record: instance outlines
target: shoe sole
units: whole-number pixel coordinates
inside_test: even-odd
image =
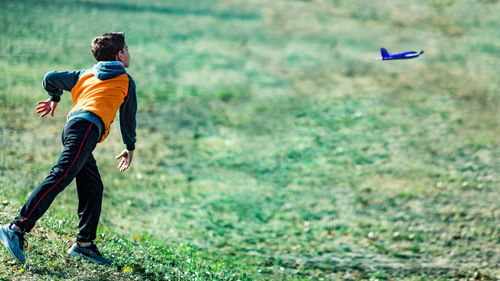
[[[11,255],[18,263],[25,264],[25,261],[19,260],[15,255],[12,250],[9,246],[8,240],[9,241],[7,233],[5,233],[4,227],[0,227],[0,241],[1,239],[4,245],[7,249]]]
[[[68,254],[71,256],[76,257],[81,257],[89,261],[102,265],[108,264],[110,262],[100,262],[84,255],[80,253],[73,251],[68,250]]]

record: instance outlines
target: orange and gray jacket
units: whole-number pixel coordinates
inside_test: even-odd
[[[127,74],[122,63],[115,61],[100,61],[91,69],[76,71],[67,71],[63,72],[53,71],[46,74],[43,83],[43,87],[49,94],[52,101],[59,102],[64,89],[71,92],[74,107],[68,115],[68,121],[74,118],[83,118],[93,123],[100,128],[100,143],[108,136],[111,125],[119,109],[120,128],[122,139],[128,151],[135,150],[136,134],[136,118],[137,104],[135,88],[135,83],[131,76]]]

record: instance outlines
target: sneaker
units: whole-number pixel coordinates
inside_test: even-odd
[[[12,224],[7,224],[0,227],[0,238],[5,246],[13,257],[15,258],[17,262],[24,264],[26,260],[23,251],[25,240],[24,235],[26,234],[22,230],[12,227]]]
[[[105,258],[104,258],[97,248],[95,244],[93,242],[88,246],[80,246],[77,241],[68,250],[68,254],[75,257],[82,257],[90,261],[94,262],[98,264],[107,264],[111,262]]]

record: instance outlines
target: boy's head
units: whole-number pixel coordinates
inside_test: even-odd
[[[91,46],[92,52],[94,56],[97,61],[119,61],[123,63],[125,67],[128,67],[130,62],[130,56],[128,52],[128,48],[125,42],[125,38],[123,32],[112,32],[108,33],[105,33],[93,39]]]

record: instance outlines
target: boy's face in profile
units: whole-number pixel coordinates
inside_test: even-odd
[[[125,44],[123,49],[122,50],[118,52],[117,56],[117,60],[123,63],[125,68],[126,68],[129,66],[130,62],[130,55],[128,51],[128,46]]]

